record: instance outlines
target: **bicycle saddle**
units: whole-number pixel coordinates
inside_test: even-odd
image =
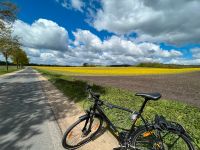
[[[161,94],[159,93],[136,93],[135,96],[139,96],[143,97],[148,100],[157,100],[161,98]]]

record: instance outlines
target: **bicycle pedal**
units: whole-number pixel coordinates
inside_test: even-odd
[[[121,148],[119,147],[115,148],[112,149],[114,150],[121,150]]]
[[[117,148],[113,148],[113,150],[126,150],[122,147],[115,147]]]

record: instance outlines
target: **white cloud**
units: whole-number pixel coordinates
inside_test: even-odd
[[[30,25],[20,20],[15,21],[14,26],[13,24],[14,33],[12,34],[19,36],[20,38],[21,43],[26,47],[38,49],[49,49],[61,51],[67,49],[68,33],[65,29],[66,28],[61,27],[56,23],[50,20],[42,19],[38,19],[40,20],[36,20],[33,24]]]
[[[200,48],[195,48],[191,49],[191,51],[193,58],[200,59]]]
[[[113,36],[107,39],[103,40],[89,31],[79,29],[75,32],[73,32],[75,39],[69,46],[68,51],[64,52],[52,50],[28,48],[24,47],[25,50],[30,57],[32,63],[52,64],[67,65],[81,65],[86,62],[88,63],[95,64],[107,65],[116,64],[136,64],[140,62],[157,62],[166,63],[187,64],[200,64],[200,57],[196,58],[198,57],[200,52],[198,48],[195,48],[191,50],[193,54],[194,59],[185,59],[180,51],[172,50],[164,50],[158,45],[148,42],[138,43],[123,37]]]
[[[55,64],[59,64],[61,65],[65,64],[66,59],[65,61],[64,53],[68,51],[68,33],[66,29],[62,27],[61,27],[56,23],[50,20],[43,19],[39,19],[30,25],[20,20],[18,20],[14,23],[13,28],[13,34],[19,36],[20,38],[20,42],[21,42],[23,46],[22,47],[26,52],[30,59],[30,62],[33,63]]]
[[[70,8],[70,6],[67,1],[68,0],[63,0],[63,2],[61,2],[62,7],[66,8]]]
[[[60,3],[62,7],[63,6],[65,8],[69,9],[73,9],[83,12],[83,9],[82,9],[84,6],[84,2],[81,0],[56,0],[56,2]]]
[[[83,30],[79,29],[75,32],[73,32],[75,39],[73,45],[69,48],[71,52],[70,56],[82,60],[81,63],[87,62],[88,63],[101,64],[105,65],[112,64],[134,64],[140,62],[148,61],[155,62],[164,62],[169,59],[181,57],[182,53],[179,51],[173,50],[169,50],[171,51],[161,49],[160,46],[155,44],[146,42],[144,43],[137,43],[135,42],[122,37],[114,36],[113,36],[108,39],[101,41],[101,39],[87,30]]]
[[[56,64],[63,65],[68,64],[70,63],[66,60],[65,56],[65,53],[59,51],[51,50],[38,50],[30,48],[24,48],[30,58],[30,62],[32,63],[43,64]]]
[[[175,44],[200,43],[200,15],[199,11],[200,5],[200,0],[166,0],[162,1],[158,0],[120,0],[122,1],[114,0],[102,0],[102,9],[98,9],[96,15],[93,19],[92,23],[95,28],[99,30],[105,30],[119,34],[128,34],[134,32],[138,33],[138,41],[168,42],[168,43]]]
[[[172,50],[169,51],[161,49],[160,46],[152,43],[143,42],[145,43],[142,43],[138,44],[139,48],[142,50],[144,55],[157,57],[170,58],[182,56],[182,53],[180,51]]]
[[[4,56],[0,53],[0,61],[5,61],[5,60]]]
[[[198,59],[188,59],[181,58],[177,59],[172,59],[169,63],[173,64],[177,64],[188,65],[200,65],[200,58]]]
[[[171,59],[170,63],[177,64],[192,65],[200,65],[200,48],[196,47],[198,48],[192,48],[190,51],[192,55],[192,58],[189,59],[188,57],[188,59],[184,58]]]
[[[95,35],[93,34],[88,30],[84,30],[78,29],[77,32],[73,32],[73,33],[75,37],[74,45],[76,46],[80,46],[83,45],[87,47],[87,48],[91,48],[92,47],[95,51],[95,49],[99,49],[99,47],[100,47],[102,43],[100,39]]]
[[[40,50],[32,48],[22,47],[23,51],[24,49],[25,51],[29,57],[40,57],[41,52],[40,51]]]
[[[86,62],[88,63],[97,64],[107,65],[112,64],[135,64],[141,62],[154,62],[169,63],[190,64],[195,64],[200,62],[200,48],[195,48],[190,51],[193,53],[194,60],[188,60],[184,59],[181,52],[176,50],[167,50],[163,49],[158,45],[154,43],[148,42],[139,42],[135,39],[129,39],[123,36],[118,36],[114,35],[106,39],[102,40],[96,35],[92,33],[88,30],[83,30],[79,29],[73,33],[75,40],[70,42],[68,48],[66,47],[68,38],[66,29],[57,25],[55,22],[48,20],[43,19],[39,19],[31,25],[28,24],[19,20],[15,22],[14,27],[14,33],[21,37],[21,41],[23,44],[23,48],[27,53],[32,63],[52,64],[69,65],[80,65]],[[68,51],[61,51],[66,49]]]
[[[71,0],[72,7],[80,11],[83,11],[82,8],[84,6],[84,2],[83,4],[82,0]]]

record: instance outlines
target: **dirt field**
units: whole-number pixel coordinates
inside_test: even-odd
[[[178,74],[168,75],[161,75],[131,76],[76,76],[76,78],[89,81],[100,85],[106,85],[113,86],[135,92],[160,92],[163,96],[163,98],[181,101],[200,107],[200,72],[195,72],[191,73]]]

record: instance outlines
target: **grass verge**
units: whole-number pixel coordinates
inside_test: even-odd
[[[145,109],[143,116],[148,120],[153,120],[155,114],[159,114],[164,116],[168,119],[180,123],[187,130],[194,140],[196,144],[200,147],[200,128],[199,124],[200,120],[200,109],[177,101],[167,100],[162,99],[158,101],[152,101],[148,103]],[[87,82],[85,81],[78,80],[70,76],[62,75],[63,74],[58,74],[44,70],[39,70],[42,74],[46,76],[49,80],[71,100],[72,100],[83,107],[88,107],[89,103],[87,99],[87,94],[85,91],[85,89]],[[101,99],[106,100],[114,104],[132,109],[133,110],[139,110],[140,107],[143,101],[141,98],[134,96],[134,93],[124,90],[118,88],[110,87],[104,87],[96,85],[93,85],[93,90],[97,92],[101,93]],[[112,121],[120,127],[125,128],[130,128],[131,124],[130,114],[116,109],[112,109],[112,110],[104,108],[105,112]]]
[[[15,67],[17,66],[9,66],[9,67],[8,71],[7,71],[5,66],[0,66],[0,75],[7,74],[5,73],[9,73],[19,70]]]

